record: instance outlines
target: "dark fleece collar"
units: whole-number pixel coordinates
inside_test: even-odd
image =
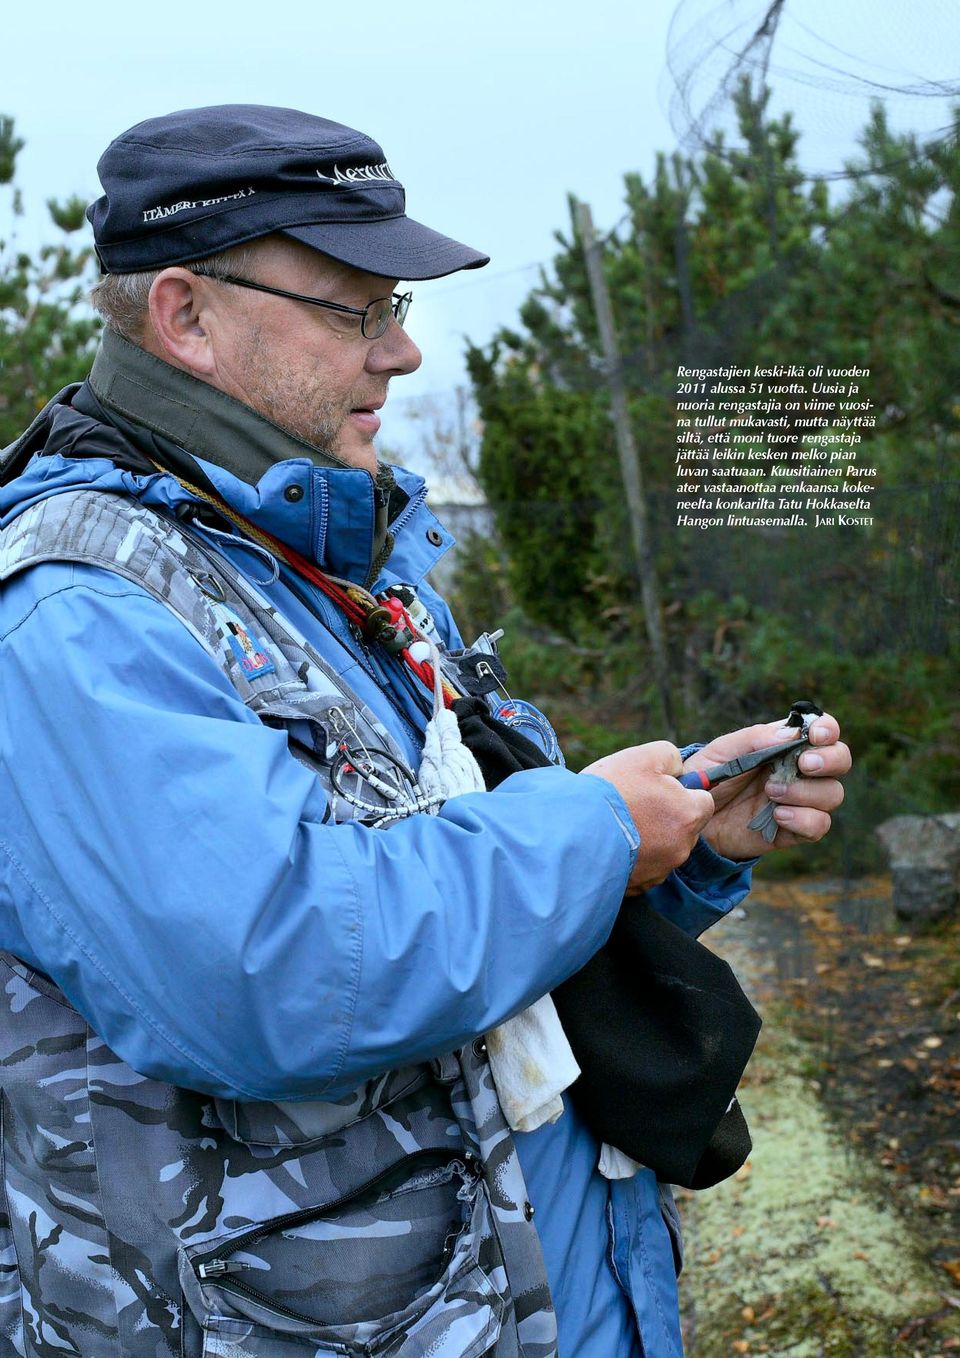
[[[247,405],[150,354],[107,327],[87,383],[73,399],[74,406],[96,417],[104,418],[121,431],[134,446],[167,469],[206,490],[215,490],[196,458],[215,464],[253,487],[277,462],[297,458],[327,469],[348,469],[348,464],[277,425]],[[395,477],[389,465],[381,464],[375,478],[376,519],[371,558],[381,566],[389,548],[388,522],[397,513]],[[101,408],[97,411],[87,392]]]

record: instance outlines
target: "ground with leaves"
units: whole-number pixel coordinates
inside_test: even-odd
[[[688,1358],[757,1353],[803,1358],[946,1358],[960,1347],[960,1128],[956,1112],[960,1082],[960,920],[923,933],[893,920],[888,880],[870,879],[854,885],[823,881],[760,885],[748,900],[746,918],[720,926],[710,941],[731,961],[765,1016],[765,1027],[742,1094],[756,1143],[750,1161],[733,1181],[701,1195],[686,1194],[688,1263],[682,1284]]]

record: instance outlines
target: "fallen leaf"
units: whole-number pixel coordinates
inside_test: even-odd
[[[875,1064],[878,1068],[887,1069],[893,1067],[895,1064],[894,1060],[887,1058],[882,1058],[877,1060]]]
[[[816,1218],[816,1223],[819,1229],[836,1229],[838,1225],[837,1221],[827,1216],[820,1216]]]
[[[754,1309],[751,1305],[747,1305],[742,1308],[741,1313],[743,1320],[749,1324],[752,1324],[756,1318],[756,1314]]]
[[[912,942],[912,936],[906,935],[901,935],[894,938],[893,941],[896,946],[901,947],[906,946]]]
[[[750,1347],[749,1342],[744,1340],[733,1341],[732,1348],[739,1353],[747,1353]]]
[[[886,965],[883,959],[874,955],[865,953],[861,955],[861,959],[865,966],[873,968],[882,968]]]
[[[934,1035],[924,1039],[924,1046],[932,1049],[940,1047],[942,1044],[942,1038]]]
[[[863,1250],[857,1250],[853,1252],[852,1257],[866,1262],[870,1262],[869,1257]]]
[[[960,1284],[960,1258],[956,1259],[941,1261],[941,1267],[947,1271],[956,1283]]]
[[[752,1167],[751,1163],[748,1159],[735,1173],[732,1177],[736,1181],[743,1181],[749,1176],[752,1171]]]

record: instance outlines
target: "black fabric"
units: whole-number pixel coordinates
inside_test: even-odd
[[[656,911],[641,897],[625,899],[609,939],[585,967],[552,992],[559,1015],[582,1074],[569,1092],[582,1116],[596,1136],[654,1170],[661,1180],[697,1189],[711,1186],[738,1170],[752,1149],[745,1119],[733,1096],[759,1034],[760,1020],[728,965]],[[477,760],[489,789],[513,773],[550,763],[537,745],[494,718],[481,698],[461,698],[454,705],[463,740]]]
[[[124,432],[113,423],[111,414],[103,407],[94,394],[89,383],[85,381],[76,393],[71,404],[77,418],[69,421],[63,419],[54,428],[45,448],[47,455],[58,454],[68,457],[104,457],[110,459],[118,468],[128,470],[137,475],[153,475],[156,471],[155,462],[161,460],[159,454],[164,452],[150,432],[132,424]],[[131,432],[151,441],[143,448],[139,448]],[[96,435],[91,439],[90,420],[96,421]]]
[[[642,896],[624,901],[608,942],[582,969],[553,992],[554,1002],[582,1074],[571,1091],[580,1112],[597,1136],[654,1169],[661,1179],[695,1189],[709,1186],[739,1169],[752,1148],[744,1119],[729,1106],[759,1033],[760,1021],[727,964],[654,910]]]
[[[550,761],[540,748],[526,736],[495,718],[481,697],[467,697],[455,700],[452,710],[457,718],[462,740],[474,756],[479,766],[488,790],[494,788],[515,772],[548,765]]]
[[[78,390],[79,384],[73,384],[62,389],[39,411],[30,424],[12,443],[0,450],[0,484],[6,484],[19,476],[35,453],[44,447],[49,435],[51,424],[57,411],[69,406],[71,399]]]
[[[470,696],[479,696],[492,693],[506,682],[506,673],[501,662],[496,655],[479,652],[470,652],[459,657],[457,664],[460,684]]]
[[[697,1166],[693,1180],[689,1186],[695,1189],[710,1187],[731,1175],[730,1164],[735,1164],[737,1168],[742,1164],[751,1147],[750,1133],[742,1110],[736,1098],[721,1120]]]

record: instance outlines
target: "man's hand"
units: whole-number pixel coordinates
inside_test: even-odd
[[[626,803],[641,838],[640,853],[627,887],[628,894],[636,894],[661,882],[688,857],[704,827],[714,814],[715,804],[711,793],[685,788],[676,780],[683,768],[680,754],[675,746],[664,740],[629,748],[600,759],[581,771],[606,779],[614,785]]]
[[[703,835],[719,853],[733,860],[755,857],[776,849],[820,840],[831,827],[831,812],[841,805],[845,793],[839,779],[850,770],[852,760],[848,747],[839,740],[839,725],[831,715],[817,716],[809,731],[810,746],[799,757],[799,771],[805,775],[786,788],[777,788],[769,783],[770,765],[718,785],[711,793],[717,808]],[[684,769],[704,769],[743,754],[792,739],[798,732],[777,722],[745,728],[718,738],[685,760]],[[759,832],[748,829],[750,821],[770,799],[778,804],[773,817],[780,828],[773,843],[766,843]]]

